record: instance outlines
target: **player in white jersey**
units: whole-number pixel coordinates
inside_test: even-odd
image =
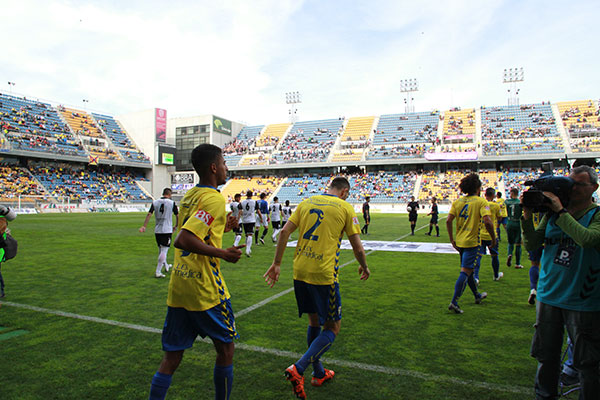
[[[241,198],[241,194],[237,193],[234,197],[234,200],[230,204],[231,215],[237,219],[238,224],[237,228],[232,229],[235,235],[234,246],[238,246],[241,239],[242,233],[242,227],[239,223],[242,215],[242,207],[240,202]]]
[[[259,207],[256,201],[252,199],[253,192],[248,190],[247,194],[247,198],[241,202],[241,208],[242,215],[241,219],[246,237],[246,254],[249,258],[251,254],[252,238],[254,232],[254,228],[256,221],[255,211],[258,214],[259,218],[262,218],[262,215],[259,209]]]
[[[171,198],[172,192],[168,187],[163,190],[163,196],[159,199],[153,201],[152,205],[147,215],[143,225],[139,230],[143,234],[152,214],[155,213],[155,236],[157,244],[159,248],[159,253],[157,265],[155,273],[155,278],[164,278],[165,276],[162,272],[162,266],[168,272],[171,267],[167,262],[167,255],[171,242],[173,230],[173,223],[172,216],[175,215],[175,226],[178,226],[178,210],[176,204]]]
[[[274,243],[277,242],[277,238],[281,228],[282,205],[278,201],[278,197],[274,197],[273,202],[269,208],[271,221],[273,229],[272,240]]]
[[[281,227],[283,227],[290,217],[292,213],[292,210],[290,206],[290,201],[286,199],[285,204],[282,208],[282,216]]]

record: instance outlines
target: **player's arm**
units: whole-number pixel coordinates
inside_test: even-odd
[[[446,226],[449,238],[449,240],[453,247],[458,251],[458,248],[455,242],[453,235],[453,222],[455,218],[455,214],[449,213],[446,222]]]
[[[144,233],[146,229],[148,223],[154,210],[154,209],[153,205],[152,205],[146,216],[145,220],[142,227],[139,228],[139,232]]]
[[[178,229],[178,220],[179,222],[178,215],[178,209],[175,203],[173,206],[173,211],[175,215],[175,220],[174,231]]]
[[[280,273],[280,267],[283,256],[290,236],[298,227],[292,222],[288,220],[281,231],[279,237],[274,258],[272,264],[263,276],[265,278],[265,282],[272,288],[278,280]]]
[[[210,245],[201,240],[193,233],[184,228],[182,228],[178,234],[174,242],[174,246],[179,249],[193,253],[211,257],[217,257],[229,262],[234,263],[238,261],[242,254],[239,249],[245,247],[245,245],[223,249],[217,248]]]
[[[494,225],[489,215],[485,215],[481,218],[484,224],[486,230],[490,236],[492,241],[490,247],[494,247],[496,244],[496,239]]]
[[[362,244],[359,234],[355,234],[348,237],[349,241],[351,245],[356,259],[360,265],[358,271],[359,275],[361,275],[360,279],[364,280],[368,279],[370,275],[370,271],[367,264],[366,257],[366,253]]]

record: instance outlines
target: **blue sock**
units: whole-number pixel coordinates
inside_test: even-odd
[[[307,333],[307,344],[309,348],[315,339],[319,336],[321,332],[321,328],[319,327],[308,326]],[[312,363],[313,367],[313,375],[318,378],[322,378],[325,373],[323,366],[319,359],[318,359]]]
[[[453,304],[457,305],[457,301],[461,296],[464,291],[468,277],[466,273],[461,271],[457,280],[455,284],[454,297],[453,295],[452,302]]]
[[[530,288],[532,289],[536,289],[539,277],[539,267],[537,266],[531,266],[530,271],[529,269],[530,284]]]
[[[496,254],[496,256],[492,256],[492,265],[494,276],[494,278],[498,278],[499,272],[499,258]]]
[[[163,374],[158,372],[153,376],[149,400],[161,400],[165,399],[165,397],[172,380],[172,375]]]
[[[476,298],[480,297],[479,296],[479,295],[476,284],[474,278],[473,274],[470,274],[467,279],[467,283],[475,297]]]
[[[215,387],[215,400],[228,400],[232,389],[233,377],[233,364],[227,366],[221,366],[215,365],[213,378]]]
[[[515,249],[515,253],[516,265],[520,265],[521,264],[521,260],[522,250],[521,245],[516,245]]]
[[[313,340],[308,350],[296,364],[295,363],[297,369],[300,374],[303,374],[309,364],[319,359],[322,354],[328,350],[335,339],[335,335],[332,331],[328,330],[323,330],[317,338]]]

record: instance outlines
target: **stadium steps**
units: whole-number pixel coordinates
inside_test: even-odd
[[[371,128],[370,132],[368,136],[368,143],[373,143],[374,136],[380,121],[380,116],[375,116]],[[362,162],[366,161],[366,158],[369,151],[370,146],[366,146],[364,149],[361,160]]]
[[[109,149],[111,150],[119,157],[118,160],[124,160],[123,156],[108,134],[104,131],[103,127],[100,125],[96,119],[93,114],[88,114],[91,118],[98,128],[103,134],[106,139],[107,144]]]
[[[82,138],[78,135],[74,129],[69,123],[65,117],[62,113],[60,109],[55,109],[56,113],[58,114],[59,118],[65,125],[69,130],[75,139],[79,141],[79,142],[83,148],[83,150],[86,154],[86,156],[89,156],[90,154],[87,148],[84,143]]]
[[[152,195],[147,188],[144,187],[144,183],[149,183],[151,188],[151,182],[147,181],[141,181],[135,180],[135,183],[137,187],[141,190],[143,194],[147,196],[149,199],[153,200],[153,196]]]
[[[414,199],[419,199],[419,194],[421,189],[422,175],[423,174],[417,174],[417,175],[414,186],[413,194],[412,195],[416,198]]]
[[[288,178],[286,177],[284,178],[283,178],[281,182],[277,185],[268,201],[271,202],[274,197],[279,195],[278,194],[279,192]],[[281,200],[280,201],[281,203]]]
[[[440,113],[440,117],[444,117],[443,119],[438,118],[438,129],[437,136],[439,144],[435,146],[435,151],[437,152],[441,152],[441,148],[443,141],[443,134],[444,130],[445,118],[444,113]]]
[[[558,131],[563,142],[564,148],[566,153],[572,153],[573,151],[571,146],[569,134],[565,128],[565,126],[559,110],[558,104],[554,103],[551,107],[553,115],[555,119],[555,124]]]
[[[476,108],[475,117],[475,129],[474,142],[477,146],[475,148],[477,152],[478,157],[482,157],[482,151],[483,151],[480,145],[477,145],[482,143],[482,119],[481,108],[479,107],[480,108]]]

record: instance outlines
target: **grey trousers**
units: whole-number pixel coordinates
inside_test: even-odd
[[[536,399],[557,399],[562,347],[565,326],[573,343],[573,365],[579,372],[581,387],[579,399],[585,400],[600,399],[600,312],[589,312],[568,310],[537,302],[536,330],[532,342],[531,355],[537,359],[538,365],[535,381],[535,387]]]

